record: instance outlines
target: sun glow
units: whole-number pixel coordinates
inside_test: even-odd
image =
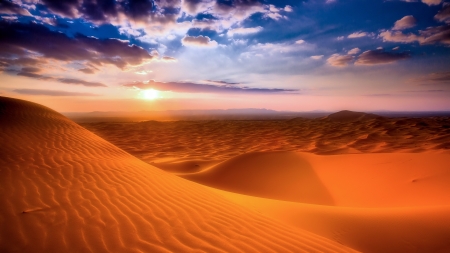
[[[149,90],[144,90],[143,93],[144,98],[149,100],[153,100],[159,98],[159,91],[154,89],[147,89]]]

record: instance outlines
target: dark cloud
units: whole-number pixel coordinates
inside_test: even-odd
[[[69,17],[76,17],[77,12],[79,4],[79,0],[63,0],[65,1],[57,0],[42,0],[42,2],[48,9],[57,14],[58,14]]]
[[[86,74],[94,74],[95,72],[95,70],[91,68],[84,68],[77,70]]]
[[[81,9],[83,14],[85,18],[95,22],[101,21],[102,22],[108,20],[108,18],[116,17],[118,16],[118,12],[117,7],[115,4],[116,0],[84,0],[82,6],[81,4]]]
[[[0,0],[0,14],[17,14],[27,16],[31,16],[30,12],[19,5],[13,2],[6,0]]]
[[[219,13],[224,13],[228,14],[232,13],[235,15],[241,15],[245,16],[249,14],[249,12],[252,12],[257,10],[262,7],[262,5],[260,1],[256,0],[217,0],[216,2],[215,9],[219,11]]]
[[[127,41],[123,41],[116,39],[99,39],[78,34],[73,37],[69,37],[65,34],[53,31],[42,25],[31,23],[26,24],[22,23],[0,21],[0,47],[11,49],[13,53],[18,54],[18,56],[26,56],[26,50],[41,54],[45,58],[49,58],[68,62],[75,61],[85,61],[97,66],[107,64],[111,64],[123,69],[129,65],[138,65],[153,58],[147,51],[142,48],[135,45],[129,45]],[[0,49],[0,56],[4,51]],[[12,54],[9,50],[6,54]]]
[[[420,31],[420,36],[421,34],[422,41],[419,42],[422,44],[433,44],[437,43],[450,44],[450,24],[445,25],[436,27],[430,27],[423,31]]]
[[[201,0],[185,0],[183,1],[183,5],[184,7],[186,12],[192,15],[194,15],[198,12],[203,1]]]
[[[40,68],[34,67],[23,67],[21,71],[24,72],[32,72],[30,73],[40,72],[41,70]]]
[[[43,0],[42,3],[52,12],[61,16],[71,18],[81,18],[98,24],[105,23],[117,22],[124,17],[130,20],[143,22],[144,23],[159,16],[166,16],[157,11],[155,7],[154,1],[148,0],[127,0],[123,1],[107,0]],[[178,5],[173,1],[169,1],[170,3],[165,5],[166,8],[176,7]],[[174,6],[169,5],[174,3]],[[167,16],[174,16],[170,14]]]
[[[204,81],[208,82],[221,85],[237,85],[241,83],[231,82],[224,81],[218,80],[206,80]]]
[[[31,72],[26,72],[20,71],[22,72],[17,73],[17,76],[22,76],[36,79],[43,80],[52,80],[55,78],[47,76],[46,76],[39,74]]]
[[[26,57],[21,57],[23,58],[0,58],[0,63],[4,64],[7,66],[13,65],[20,66],[38,66],[47,62],[43,59],[30,58]]]
[[[131,87],[135,87],[141,89],[150,89],[150,88],[162,91],[168,91],[192,93],[276,93],[295,92],[298,90],[284,89],[253,88],[247,87],[216,85],[204,84],[193,83],[187,82],[158,82],[151,80],[147,82],[136,82],[123,85],[123,86],[133,88]]]
[[[107,87],[106,85],[101,83],[95,82],[90,82],[77,79],[65,78],[61,78],[57,79],[57,81],[62,83],[69,84],[81,85],[91,87]]]
[[[122,5],[125,15],[133,20],[145,20],[145,19],[151,12],[153,8],[153,2],[149,0],[130,0],[128,1],[124,1],[123,0]]]
[[[442,83],[449,84],[450,82],[450,71],[446,71],[448,72],[439,72],[431,73],[425,76],[418,78],[412,81],[423,83],[421,84],[437,84]]]
[[[382,50],[370,50],[364,52],[360,55],[355,63],[357,65],[368,65],[385,64],[394,62],[410,58],[410,55],[407,53],[398,53],[386,52]]]
[[[81,85],[89,87],[107,87],[106,85],[98,82],[91,82],[78,79],[68,78],[57,78],[49,76],[47,76],[35,73],[36,72],[37,72],[35,69],[31,68],[22,68],[22,71],[21,71],[16,74],[17,76],[21,76],[42,80],[54,81],[62,83],[67,84]]]
[[[76,92],[72,92],[56,90],[36,89],[16,89],[13,91],[20,94],[31,95],[35,95],[54,96],[98,96],[97,94],[89,93]]]

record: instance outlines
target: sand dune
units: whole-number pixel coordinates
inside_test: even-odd
[[[243,155],[233,158],[210,168],[196,173],[179,175],[185,178],[212,187],[237,193],[260,197],[314,204],[354,207],[393,207],[428,206],[450,204],[450,172],[449,168],[450,160],[450,155],[435,153],[423,153],[413,154],[403,153],[381,154],[359,154],[328,156],[324,156],[305,153],[285,152],[257,152]]]
[[[172,162],[163,158],[174,158],[184,161],[223,161],[246,153],[266,151],[292,151],[328,155],[360,153],[420,153],[432,151],[443,152],[450,152],[450,117],[431,117],[429,118],[377,118],[345,122],[319,119],[298,119],[278,121],[271,120],[263,121],[191,121],[118,123],[106,122],[81,124],[86,128],[131,154],[149,163],[155,162],[158,167],[164,167]],[[209,167],[200,163],[198,171]],[[181,165],[178,172],[183,172]],[[187,167],[189,173],[193,171]]]
[[[292,152],[258,152],[254,153],[249,153],[235,157],[206,170],[196,173],[181,175],[183,178],[216,188],[249,195],[298,202],[315,204],[330,205],[334,204],[330,194],[317,175],[314,169],[307,160],[303,158],[300,154]]]
[[[259,198],[216,190],[220,194],[234,202],[252,209],[267,216],[312,232],[353,248],[362,252],[373,253],[431,253],[443,253],[450,252],[450,204],[442,206],[405,207],[389,208],[355,208],[314,205]]]
[[[0,134],[0,218],[0,251],[5,252],[354,252],[350,248],[311,233],[276,221],[230,201],[202,186],[167,173],[139,160],[53,111],[37,104],[9,98],[0,98],[1,129]]]
[[[202,121],[120,123],[92,123],[83,125],[126,150],[164,170],[171,171],[187,179],[212,187],[211,189],[231,201],[286,224],[311,232],[363,252],[376,253],[407,253],[450,252],[450,189],[450,145],[450,121],[448,117],[419,118],[383,118],[343,112],[332,117],[314,120],[298,118],[286,121]],[[126,132],[138,132],[134,137],[125,139]]]
[[[185,178],[223,190],[215,191],[232,201],[260,213],[325,237],[363,252],[375,253],[380,252],[392,253],[401,252],[450,252],[450,169],[450,155],[439,153],[423,153],[361,154],[325,156],[304,153],[282,152],[261,152],[240,156],[198,173],[183,175]],[[308,192],[311,199],[299,199],[295,202],[279,201],[295,194],[301,195]],[[317,193],[317,186],[310,187],[312,183],[320,185],[322,191],[326,191],[328,203],[316,204],[324,197]],[[274,192],[272,196],[267,196],[260,183],[272,188]],[[308,185],[304,185],[302,180],[312,180]],[[248,176],[255,175],[255,181]],[[310,172],[305,174],[305,168]],[[238,194],[229,191],[243,193]]]
[[[325,120],[339,122],[349,122],[362,120],[377,119],[382,119],[383,117],[373,114],[360,112],[356,112],[345,110],[328,115],[322,119]]]

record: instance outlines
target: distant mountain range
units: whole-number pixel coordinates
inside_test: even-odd
[[[173,120],[266,120],[303,118],[308,119],[314,119],[319,118],[334,121],[349,121],[370,119],[380,117],[420,117],[443,116],[450,116],[450,112],[401,112],[389,111],[365,112],[357,112],[345,110],[337,112],[317,111],[298,112],[290,111],[278,111],[261,108],[241,108],[243,109],[209,110],[178,110],[156,111],[117,112],[110,111],[108,112],[95,111],[91,112],[66,112],[62,114],[77,122],[119,121],[124,122],[152,120],[158,120],[162,121]]]

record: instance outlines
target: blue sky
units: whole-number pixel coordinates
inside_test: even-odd
[[[450,2],[438,0],[403,0],[380,1],[334,0],[284,1],[230,0],[164,0],[158,1],[72,0],[68,1],[46,0],[2,0],[0,4],[0,95],[21,98],[42,103],[60,111],[91,111],[189,109],[263,108],[300,111],[315,110],[450,110]],[[145,97],[150,89],[158,91],[157,96]]]

